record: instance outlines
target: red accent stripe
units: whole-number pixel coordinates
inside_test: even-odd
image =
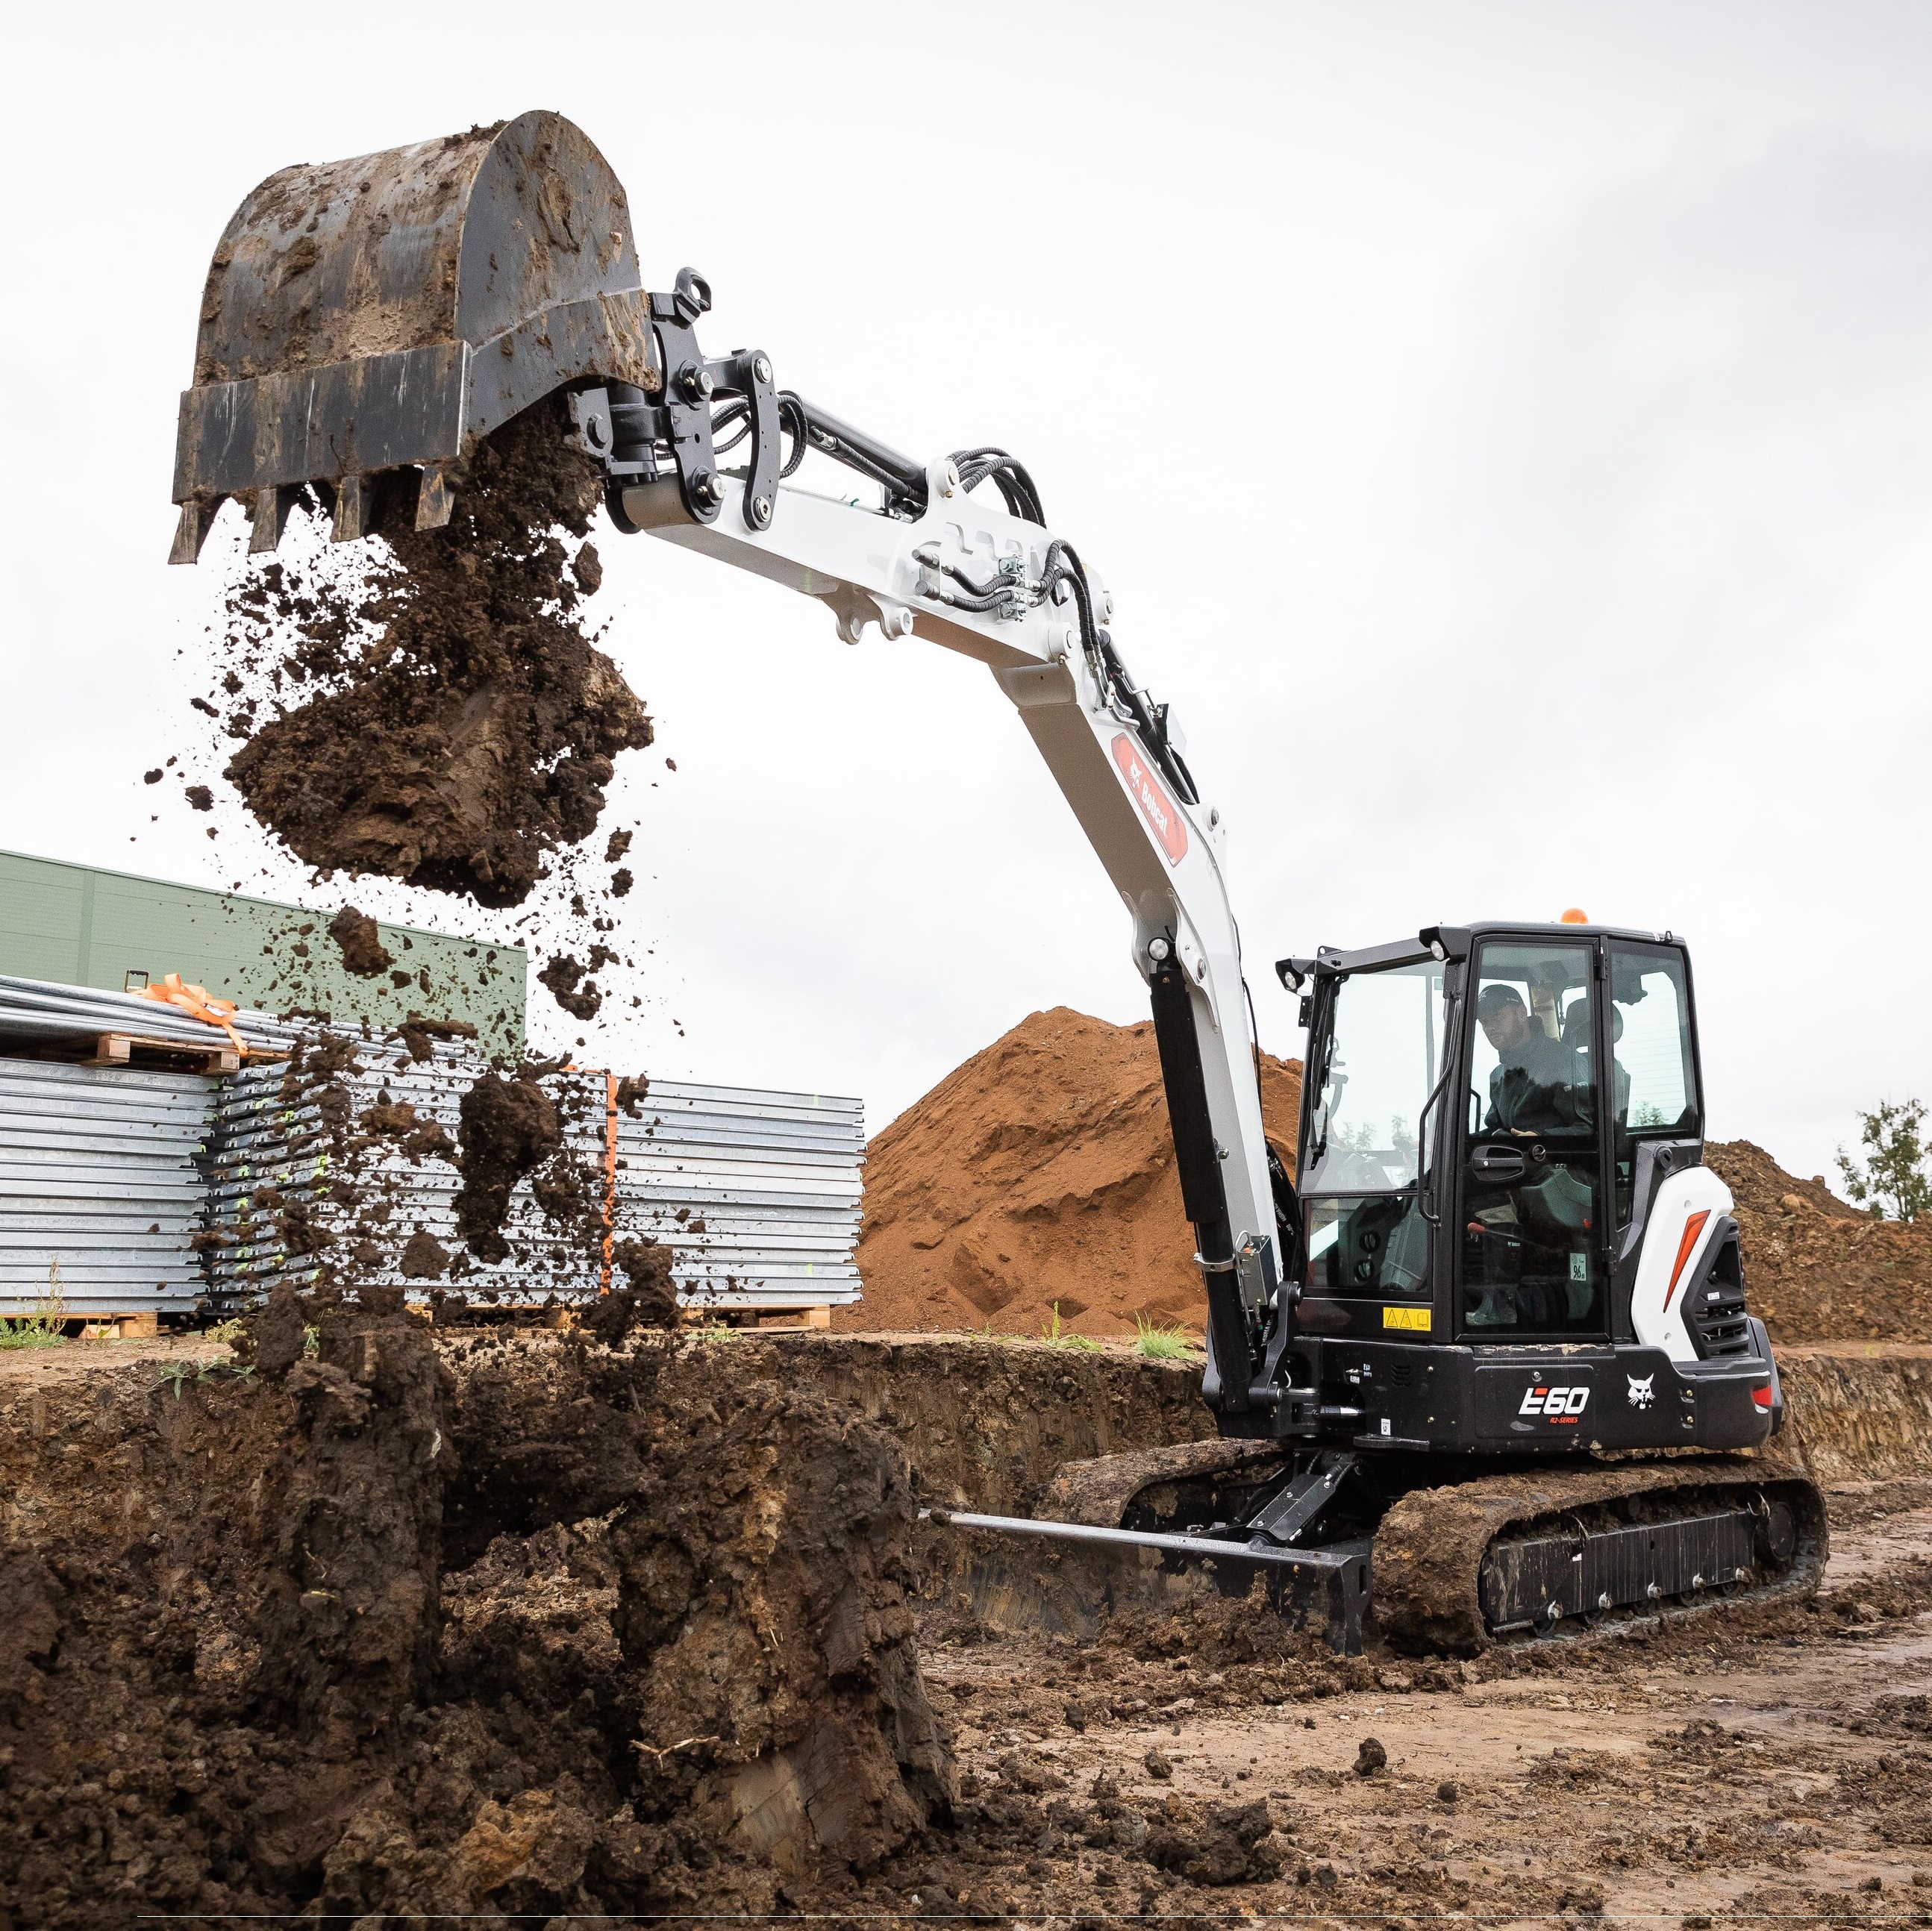
[[[1669,1284],[1664,1306],[1667,1310],[1683,1271],[1710,1216],[1709,1209],[1694,1213],[1687,1222]]]
[[[1768,1386],[1752,1390],[1752,1399],[1755,1405],[1762,1408],[1770,1409],[1774,1405],[1773,1391]]]

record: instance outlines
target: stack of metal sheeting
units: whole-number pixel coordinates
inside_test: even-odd
[[[853,1304],[862,1297],[854,1253],[860,1228],[864,1140],[862,1102],[850,1098],[699,1084],[655,1080],[634,1117],[620,1112],[616,1120],[616,1216],[620,1229],[649,1234],[673,1246],[681,1301],[691,1306],[746,1308]]]
[[[515,1297],[577,1298],[598,1291],[600,1221],[590,1230],[558,1225],[542,1213],[529,1178],[515,1189],[502,1230],[510,1254],[493,1264],[467,1255],[457,1229],[455,1199],[462,1181],[451,1159],[367,1130],[371,1108],[410,1106],[420,1135],[440,1128],[452,1156],[458,1135],[460,1101],[484,1066],[471,1047],[436,1042],[430,1060],[416,1061],[400,1042],[350,1037],[356,1057],[328,1082],[346,1136],[365,1143],[344,1156],[325,1118],[320,1090],[284,1099],[283,1066],[250,1067],[223,1081],[208,1162],[208,1266],[213,1297],[223,1306],[249,1302],[282,1278],[307,1285],[332,1262],[357,1279],[425,1291],[443,1278],[403,1272],[404,1249],[412,1236],[425,1232],[449,1255],[464,1256],[460,1273],[442,1284]],[[594,1210],[601,1189],[604,1107],[602,1077],[564,1074],[539,1082],[564,1117],[566,1144]],[[326,1243],[293,1246],[285,1237],[291,1209]]]
[[[670,1246],[680,1300],[688,1306],[751,1309],[849,1304],[860,1298],[856,1263],[864,1141],[862,1102],[855,1099],[662,1081],[630,1114],[617,1113],[612,1145],[602,1072],[553,1074],[539,1083],[559,1108],[568,1167],[593,1208],[602,1207],[606,1174],[614,1174],[612,1229],[616,1239],[649,1236]],[[364,1240],[380,1251],[355,1269],[357,1277],[424,1291],[436,1282],[402,1273],[403,1246],[420,1230],[452,1254],[462,1254],[454,1205],[460,1178],[448,1159],[372,1144],[352,1157],[346,1174],[356,1201],[346,1208],[331,1191],[345,1171],[312,1093],[292,1105],[282,1099],[282,1068],[249,1067],[223,1083],[210,1159],[208,1262],[217,1302],[240,1306],[283,1277],[304,1285]],[[511,1253],[494,1264],[468,1258],[445,1284],[514,1300],[586,1298],[599,1291],[604,1273],[597,1242],[584,1237],[596,1215],[561,1226],[543,1213],[532,1179],[514,1189],[502,1231]],[[398,1043],[356,1042],[356,1066],[336,1077],[357,1120],[386,1096],[456,1140],[460,1099],[483,1067],[471,1047],[437,1044],[433,1060],[415,1063]],[[280,1234],[290,1202],[332,1239],[321,1252],[292,1252]],[[388,1218],[372,1226],[367,1209],[386,1201]]]
[[[0,1057],[0,1316],[52,1312],[55,1286],[65,1319],[153,1312],[193,1312],[206,1288],[194,1240],[201,1227],[204,1195],[196,1162],[208,1135],[218,1083],[212,1075],[83,1066],[16,1057]]]
[[[11,1042],[58,1040],[118,1033],[202,1049],[226,1042],[221,1030],[170,1005],[131,994],[0,975],[0,1052]],[[238,1012],[233,1024],[250,1048],[285,1053],[298,1036],[296,1027],[260,1012]]]

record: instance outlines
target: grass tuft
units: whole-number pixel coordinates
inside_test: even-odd
[[[1084,1352],[1101,1352],[1098,1342],[1078,1334],[1063,1325],[1058,1300],[1050,1303],[1050,1318],[1041,1330],[1040,1339],[1049,1346]]]
[[[65,1314],[58,1258],[50,1262],[46,1294],[34,1303],[34,1313],[17,1319],[0,1319],[0,1348],[17,1349],[52,1347],[65,1342]]]
[[[1191,1359],[1197,1348],[1191,1333],[1179,1325],[1164,1324],[1148,1319],[1144,1315],[1136,1314],[1136,1352],[1142,1357],[1156,1360]]]

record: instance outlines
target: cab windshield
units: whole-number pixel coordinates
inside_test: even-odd
[[[1444,1060],[1444,967],[1427,959],[1413,964],[1348,976],[1336,985],[1327,1005],[1327,1024],[1313,1045],[1314,1077],[1300,1187],[1306,1213],[1310,1289],[1318,1293],[1380,1294],[1426,1293],[1428,1278],[1428,1231],[1417,1195],[1434,1150],[1426,1142],[1428,1102],[1442,1075]]]

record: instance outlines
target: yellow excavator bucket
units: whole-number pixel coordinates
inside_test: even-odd
[[[303,490],[313,488],[332,513],[338,541],[365,533],[378,481],[398,478],[412,490],[416,527],[447,522],[460,464],[484,436],[556,388],[584,378],[622,382],[655,392],[664,385],[626,199],[616,177],[589,138],[561,115],[537,110],[497,125],[338,162],[293,166],[269,175],[242,202],[214,250],[201,306],[193,385],[182,395],[172,496],[181,512],[170,561],[193,563],[223,501],[236,497],[252,516],[251,551],[272,550]]]

